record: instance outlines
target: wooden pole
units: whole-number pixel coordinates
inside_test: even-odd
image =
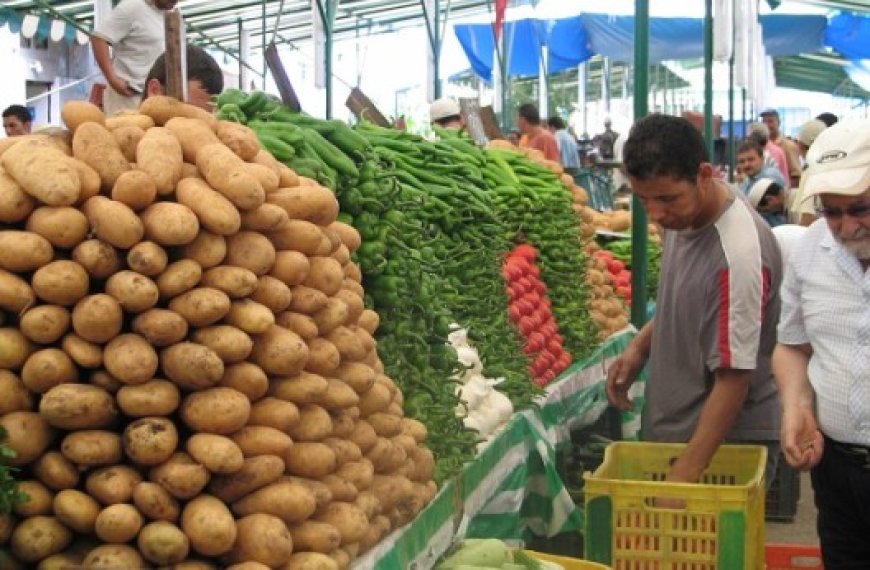
[[[184,40],[184,31],[182,17],[179,10],[175,9],[165,12],[165,59],[166,77],[165,94],[185,102],[187,97],[186,62],[186,46]]]

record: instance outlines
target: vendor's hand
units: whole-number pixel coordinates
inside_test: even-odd
[[[790,466],[799,470],[807,470],[817,465],[821,459],[824,451],[824,439],[818,427],[813,410],[809,408],[802,407],[794,410],[785,410],[782,421],[780,442],[783,453]]]
[[[128,97],[132,96],[137,93],[130,89],[129,83],[125,80],[117,77],[107,80],[111,88],[118,93],[123,96]]]
[[[622,411],[632,410],[632,401],[628,396],[628,392],[646,362],[646,358],[630,345],[612,364],[607,371],[606,390],[609,403]]]

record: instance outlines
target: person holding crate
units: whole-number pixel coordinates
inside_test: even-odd
[[[628,390],[649,361],[649,374],[642,417],[642,438],[651,441],[688,444],[667,475],[668,481],[697,483],[723,441],[759,444],[768,446],[767,481],[774,474],[778,452],[780,405],[770,368],[770,358],[775,344],[782,265],[779,248],[768,224],[757,214],[736,188],[717,178],[701,134],[687,119],[653,114],[635,123],[624,146],[623,164],[633,191],[641,201],[651,221],[665,228],[661,272],[656,314],[608,370],[606,389],[610,403],[624,411],[632,408]]]
[[[838,123],[820,133],[808,152],[803,194],[815,198],[820,219],[811,224],[790,257],[782,290],[782,311],[773,366],[783,405],[781,441],[785,458],[792,467],[802,470],[810,469],[818,514],[817,523],[824,565],[826,569],[870,568],[870,119]]]

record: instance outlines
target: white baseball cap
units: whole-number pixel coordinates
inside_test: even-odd
[[[761,178],[754,183],[750,188],[747,194],[748,199],[753,208],[757,208],[760,202],[772,184],[777,184],[776,181],[771,178]]]
[[[461,114],[460,104],[455,100],[451,98],[441,98],[431,103],[429,112],[430,116],[430,121],[437,121],[446,117],[457,116]]]
[[[797,136],[798,141],[808,147],[812,146],[815,140],[821,132],[825,130],[827,126],[824,122],[818,119],[813,119],[803,124]]]
[[[804,198],[825,193],[853,196],[861,195],[870,188],[870,119],[851,119],[847,121],[842,121],[822,131],[814,141],[807,154],[808,167],[805,173],[805,180],[803,186]]]

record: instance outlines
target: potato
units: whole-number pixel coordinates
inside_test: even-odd
[[[23,480],[18,482],[18,491],[25,495],[25,500],[14,505],[13,510],[15,514],[21,517],[28,517],[40,515],[48,515],[52,514],[52,509],[53,493],[43,484],[39,481],[35,480]]]
[[[178,503],[174,497],[165,489],[157,483],[145,481],[141,481],[133,487],[132,499],[138,510],[146,517],[152,520],[173,522],[178,520],[181,511]]]
[[[135,211],[139,211],[147,207],[155,201],[157,193],[157,189],[154,181],[149,174],[141,170],[131,170],[121,174],[116,181],[111,191],[111,199],[124,204]]]
[[[168,416],[176,410],[180,403],[180,392],[174,384],[165,380],[156,379],[137,385],[130,385],[122,387],[116,395],[119,407],[128,416],[134,417],[157,416]]]
[[[401,417],[381,412],[370,414],[366,419],[378,435],[382,437],[392,437],[398,435],[402,432],[402,428]]]
[[[0,328],[0,370],[18,369],[24,364],[35,348],[26,336],[19,330],[14,328]],[[0,286],[2,286],[2,281],[0,281]]]
[[[417,446],[407,455],[412,462],[414,467],[412,471],[408,477],[413,481],[424,483],[432,480],[434,476],[435,462],[434,454],[429,449]]]
[[[260,150],[260,146],[256,133],[248,127],[234,122],[222,120],[217,123],[216,133],[221,142],[225,145],[244,161],[249,162],[255,158]]]
[[[45,302],[60,305],[72,305],[88,294],[89,284],[88,275],[84,268],[74,261],[60,260],[46,264],[35,271],[32,277],[31,284],[36,295]]]
[[[55,257],[51,242],[40,234],[33,231],[0,230],[0,268],[15,272],[27,272],[35,270],[48,264]]]
[[[319,479],[335,471],[337,464],[335,452],[326,444],[314,442],[297,442],[284,453],[287,472],[293,475],[315,479]]]
[[[194,261],[200,265],[204,270],[218,265],[222,263],[226,256],[227,250],[227,245],[224,237],[204,230],[203,229],[193,241],[182,248],[182,252],[183,257]]]
[[[309,356],[305,366],[305,370],[320,375],[327,376],[337,369],[340,363],[341,358],[335,346],[327,340],[320,338],[315,338],[307,342]],[[352,397],[356,398],[355,393]],[[325,406],[329,409],[331,406]]]
[[[170,458],[175,451],[178,444],[178,433],[173,422],[169,418],[157,417],[146,417],[135,420],[128,425],[123,432],[122,441],[126,455],[134,462],[139,465],[150,466],[161,464]]]
[[[374,446],[366,452],[366,457],[371,461],[374,466],[376,473],[382,473],[386,474],[394,472],[402,466],[408,457],[403,447],[386,438],[379,437]]]
[[[276,456],[264,455],[245,459],[242,468],[234,473],[216,476],[212,479],[209,489],[215,496],[228,503],[238,500],[254,491],[278,480],[284,472],[285,467],[282,459]]]
[[[365,364],[357,362],[342,362],[332,375],[337,378],[343,381],[361,395],[365,394],[375,384],[376,374],[372,368]],[[388,405],[391,400],[391,395],[387,393],[384,408]],[[381,407],[379,409],[373,411],[381,411]],[[362,406],[362,399],[359,405]],[[369,415],[365,413],[362,415]]]
[[[144,522],[142,516],[134,506],[127,504],[114,504],[106,507],[98,514],[93,530],[99,539],[108,543],[125,543],[136,537]]]
[[[65,103],[61,110],[61,118],[69,130],[75,132],[80,125],[87,122],[93,122],[101,125],[105,124],[106,117],[102,110],[92,103],[82,100],[72,100]]]
[[[351,254],[349,249],[342,243],[330,256],[339,263],[342,267],[351,261]]]
[[[287,481],[304,486],[310,490],[314,496],[316,503],[318,509],[323,507],[333,500],[332,494],[328,486],[321,481],[289,475],[282,476],[280,481]]]
[[[136,152],[136,158],[137,168],[148,174],[154,182],[158,195],[167,195],[173,192],[182,174],[183,155],[181,146],[176,137],[166,128],[149,128],[139,143]]]
[[[191,340],[210,348],[227,364],[237,363],[246,359],[252,350],[253,342],[247,334],[238,328],[228,325],[218,325],[199,329],[192,334]]]
[[[299,552],[292,555],[288,563],[284,566],[284,570],[341,570],[340,565],[328,555],[317,552]]]
[[[165,375],[181,388],[189,390],[197,390],[211,387],[223,377],[224,371],[224,366],[222,361],[216,353],[207,347],[192,342],[182,342],[171,346],[163,350],[160,355],[160,362]]]
[[[302,285],[318,290],[329,296],[338,293],[341,289],[344,276],[341,265],[336,260],[329,257],[311,257],[309,260],[311,267]]]
[[[150,205],[142,211],[140,215],[144,228],[145,236],[150,240],[162,246],[177,246],[191,243],[196,238],[199,231],[199,221],[193,210],[182,203],[168,202],[157,202]]]
[[[321,376],[307,372],[303,372],[298,375],[291,377],[277,379],[273,381],[270,387],[270,394],[279,399],[289,401],[297,405],[312,404],[319,401],[325,394],[328,388],[328,381]]]
[[[244,231],[227,238],[227,249],[226,264],[246,268],[258,276],[268,273],[274,265],[276,258],[275,249],[266,237],[259,233]]]
[[[348,440],[335,437],[331,437],[323,440],[323,444],[329,446],[335,454],[337,465],[341,465],[349,461],[355,461],[362,458],[362,452],[356,444]]]
[[[357,324],[365,309],[363,298],[350,290],[342,289],[332,297],[341,300],[347,306],[348,312],[346,323],[353,324]]]
[[[72,462],[81,466],[88,466],[111,465],[119,462],[122,457],[122,449],[120,435],[111,432],[99,430],[83,430],[68,434],[61,443],[61,453]]]
[[[210,185],[229,199],[238,208],[244,210],[254,209],[265,202],[265,192],[259,180],[250,174],[244,166],[244,162],[222,143],[204,145],[197,151],[196,164]]]
[[[90,373],[88,380],[90,384],[97,386],[113,394],[117,393],[124,385],[116,378],[104,370],[95,370]]]
[[[45,204],[51,206],[71,206],[78,200],[81,190],[81,181],[77,168],[68,156],[48,142],[36,138],[19,142],[4,152],[0,158],[0,163],[7,173],[20,187],[23,191]]]
[[[407,500],[413,495],[414,491],[413,485],[406,477],[394,475],[375,475],[372,480],[371,491],[378,499],[381,503],[383,512],[388,512],[397,506],[400,503]]]
[[[105,294],[99,294],[86,297],[80,300],[75,306],[72,313],[72,326],[76,333],[85,340],[97,343],[104,343],[116,336],[120,331],[122,323],[122,315],[121,306],[115,298]]]
[[[341,542],[341,535],[335,527],[327,523],[310,520],[289,528],[293,541],[294,549],[301,551],[306,551],[328,553],[339,547]]]
[[[196,162],[196,155],[199,149],[206,145],[220,142],[212,127],[203,121],[198,119],[177,116],[168,120],[165,125],[178,140],[181,146],[184,160],[187,164]]]
[[[142,221],[130,207],[121,202],[110,199],[104,196],[94,196],[85,202],[83,209],[93,232],[99,239],[117,248],[128,249],[143,239],[145,229]]]
[[[0,223],[6,223],[10,224],[19,222],[25,220],[30,214],[36,206],[36,200],[31,196],[22,190],[18,183],[0,167]],[[286,218],[286,213],[282,212]]]
[[[320,248],[321,240],[324,234],[319,227],[313,223],[302,220],[291,219],[286,223],[274,231],[269,233],[268,236],[277,250],[293,250],[306,255],[315,255]]]
[[[80,160],[69,158],[69,162],[73,165],[79,175],[81,186],[79,196],[74,205],[80,207],[90,198],[99,194],[102,186],[102,182],[99,173],[94,169]]]
[[[33,401],[31,395],[19,377],[12,373],[6,370],[0,370],[0,416],[11,412],[20,411],[30,411],[33,407]],[[2,346],[3,339],[0,337],[0,346]]]
[[[259,562],[253,561],[245,561],[247,562],[242,562],[228,566],[226,570],[269,570],[270,567],[266,565]]]
[[[276,315],[288,308],[292,300],[292,294],[288,286],[278,279],[268,275],[259,276],[257,286],[253,293],[250,295],[250,299],[267,307]]]
[[[17,522],[13,516],[9,514],[0,515],[0,545],[5,545],[8,541]]]
[[[168,461],[151,469],[149,479],[161,486],[177,499],[186,500],[199,495],[208,483],[210,476],[208,470],[202,465],[196,462],[186,453],[177,452]]]
[[[275,262],[269,274],[278,279],[285,284],[291,287],[301,284],[307,278],[310,268],[310,264],[309,259],[306,255],[296,251],[281,251],[276,254]]]
[[[158,354],[143,336],[128,333],[117,336],[105,346],[103,356],[105,368],[108,372],[125,384],[141,384],[153,378],[158,368]]]
[[[372,484],[375,471],[372,463],[368,458],[364,458],[357,460],[349,461],[339,466],[335,475],[347,481],[355,486],[360,491],[370,488]]]
[[[56,518],[66,526],[77,533],[88,534],[93,532],[97,517],[101,510],[99,503],[93,498],[84,492],[74,489],[61,490],[53,499],[53,511]]]
[[[246,300],[233,302],[230,306],[226,314],[226,322],[245,332],[254,334],[268,331],[273,326],[274,318],[273,314],[264,306],[252,301]],[[216,297],[212,293],[211,297]],[[218,291],[213,288],[212,291]]]
[[[145,562],[137,550],[131,546],[116,544],[108,544],[99,546],[90,551],[83,561],[83,567],[87,570],[115,570],[123,568],[127,569],[140,568],[144,567]]]
[[[43,394],[53,387],[66,382],[74,382],[78,380],[78,371],[74,363],[61,349],[47,348],[35,352],[30,355],[21,370],[21,379],[29,391]]]
[[[350,502],[355,501],[359,493],[358,489],[349,481],[334,474],[328,474],[320,480],[327,485],[335,501]]]
[[[214,288],[222,291],[232,298],[241,298],[250,296],[258,287],[258,277],[254,273],[247,269],[230,265],[221,265],[207,270],[203,275],[201,285]]]
[[[220,474],[230,474],[238,471],[244,466],[244,456],[242,450],[232,439],[222,436],[204,433],[198,433],[191,436],[186,443],[186,449],[192,458],[200,463],[213,473]]]
[[[321,291],[300,285],[291,288],[292,296],[292,300],[289,309],[292,311],[309,315],[313,315],[327,306],[329,297]]]
[[[246,211],[241,216],[241,226],[244,230],[260,232],[269,232],[277,229],[287,222],[289,218],[285,210],[274,204],[265,203],[254,209]]]
[[[197,287],[172,299],[169,304],[169,309],[184,317],[191,326],[203,327],[215,323],[228,314],[231,303],[229,297],[222,291],[209,287]]]
[[[91,239],[82,242],[75,247],[72,253],[73,260],[80,264],[87,271],[91,278],[98,279],[104,279],[108,277],[121,269],[121,259],[111,244],[102,241],[98,239]]]
[[[188,330],[188,323],[182,316],[168,309],[153,308],[137,315],[132,322],[132,330],[142,336],[152,345],[162,347],[180,342],[186,338]]]
[[[319,333],[323,335],[327,334],[339,326],[345,325],[350,322],[348,305],[342,300],[336,296],[328,299],[327,304],[324,308],[314,313],[312,317],[317,325]]]
[[[359,291],[359,285],[362,280],[362,274],[361,270],[357,264],[352,261],[342,266],[346,277],[345,282],[345,288],[352,287],[354,291],[361,295]]]
[[[87,164],[99,173],[103,189],[110,190],[122,173],[130,170],[130,164],[124,155],[116,139],[102,124],[94,122],[85,122],[75,129],[72,144],[73,157]]]
[[[137,125],[123,125],[109,130],[114,138],[125,159],[129,163],[136,163],[136,150],[138,145],[146,131]]]
[[[293,188],[282,188],[277,192],[273,192],[267,196],[267,201],[281,206],[288,214],[291,219],[303,220],[324,226],[334,223],[339,210],[339,206],[334,194],[329,189],[319,186],[300,186]]]
[[[96,368],[102,365],[102,347],[96,344],[87,341],[75,334],[71,333],[64,336],[62,343],[62,350],[79,366],[85,368]]]
[[[232,441],[236,443],[246,458],[264,455],[273,455],[285,458],[285,453],[294,445],[292,439],[285,433],[269,426],[247,425],[231,435]]]
[[[52,344],[66,333],[70,326],[71,318],[69,311],[63,307],[55,305],[41,305],[28,310],[20,317],[19,324],[21,332],[31,340],[41,344]]]
[[[241,518],[236,522],[237,534],[237,540],[229,556],[230,561],[235,562],[252,561],[261,563],[270,568],[282,568],[290,560],[293,549],[293,541],[285,522],[278,517],[263,513],[255,513]]]
[[[26,563],[35,563],[51,555],[62,551],[68,546],[72,539],[72,533],[54,517],[46,516],[34,516],[21,521],[12,534],[10,541],[12,555],[17,559]]]
[[[220,193],[210,187],[206,181],[195,178],[185,178],[180,181],[176,189],[176,198],[180,204],[184,205],[194,212],[200,223],[205,229],[218,235],[229,236],[238,232],[241,226],[241,216],[234,204]]]
[[[354,431],[351,435],[349,439],[355,443],[361,450],[364,453],[368,452],[375,444],[377,440],[377,434],[369,423],[364,420],[360,420],[357,424]]]
[[[375,382],[370,389],[360,394],[359,406],[361,414],[367,417],[374,413],[386,411],[392,401],[392,396],[386,387]]]
[[[208,495],[201,495],[187,503],[182,512],[181,527],[189,538],[193,549],[204,556],[216,556],[221,555],[231,550],[236,539],[236,525],[231,512],[219,499]]]
[[[427,438],[428,433],[425,425],[420,421],[410,418],[401,418],[402,433],[410,435],[414,438],[417,443],[423,443]]]
[[[370,522],[374,523],[375,517],[381,513],[381,506],[379,501],[375,495],[368,491],[363,491],[358,494],[357,498],[353,501],[355,505],[363,511]]]
[[[138,244],[129,250],[127,257],[127,262],[130,269],[135,272],[151,277],[156,276],[162,273],[168,264],[168,257],[164,249],[153,242],[145,241]]]
[[[131,313],[140,313],[148,310],[155,306],[159,299],[159,291],[155,282],[146,276],[135,271],[125,270],[114,274],[106,281],[105,292],[115,298],[124,310]]]
[[[170,522],[164,521],[156,521],[143,526],[137,538],[137,545],[139,550],[148,561],[161,566],[178,563],[184,560],[188,556],[190,544],[188,538],[183,531]]]
[[[80,568],[84,559],[85,552],[81,550],[74,552],[69,549],[67,551],[57,554],[52,555],[42,560],[37,567],[37,570],[66,570],[69,568]]]
[[[364,358],[371,348],[366,347],[354,330],[348,327],[341,326],[336,328],[326,335],[327,340],[334,344],[338,350],[343,360],[360,361]]]
[[[328,412],[319,406],[311,404],[304,404],[299,407],[300,415],[300,421],[287,432],[296,442],[313,441],[321,441],[332,434],[332,421]]]
[[[308,348],[299,336],[289,330],[273,325],[262,334],[255,337],[253,350],[251,354],[250,360],[259,366],[268,374],[291,376],[295,375],[302,371],[308,358]]]
[[[310,341],[319,336],[319,330],[315,320],[311,316],[304,314],[291,311],[285,311],[277,315],[275,320],[278,325],[295,333],[305,340]]]
[[[53,490],[58,491],[75,487],[78,483],[79,479],[79,473],[74,465],[70,462],[60,453],[56,451],[52,451],[46,453],[37,459],[31,467],[33,473],[40,481]]]
[[[245,516],[257,513],[270,514],[279,518],[288,524],[294,524],[303,521],[311,516],[316,508],[316,502],[313,494],[306,486],[283,480],[268,485],[253,492],[233,503],[232,510],[238,516]]]
[[[68,383],[58,385],[46,391],[40,401],[39,410],[41,415],[48,423],[54,427],[67,430],[96,429],[108,427],[115,421],[117,414],[114,404],[114,397],[104,389],[86,384],[78,384]]]
[[[190,394],[184,399],[180,411],[181,418],[192,431],[227,435],[237,431],[246,425],[250,412],[250,402],[244,394],[230,388],[218,387],[199,391]]]
[[[225,367],[224,375],[218,383],[218,385],[223,387],[232,388],[244,394],[251,402],[255,402],[264,396],[268,392],[269,382],[267,376],[259,366],[248,362],[239,362]]]
[[[70,207],[59,207],[43,206],[33,211],[27,219],[26,229],[45,238],[55,247],[66,249],[71,249],[85,240],[90,229],[86,216],[76,208]]]
[[[202,268],[197,261],[190,259],[183,259],[169,264],[157,279],[157,283],[158,289],[162,298],[173,298],[193,288],[200,282],[202,275]]]
[[[338,410],[334,410],[330,412],[333,428],[332,436],[337,438],[346,439],[350,437],[354,432],[359,415],[359,411],[357,407],[351,407]]]
[[[259,400],[252,405],[249,420],[249,426],[267,426],[286,433],[289,429],[299,421],[299,412],[297,406],[291,402],[272,397],[267,397]]]

